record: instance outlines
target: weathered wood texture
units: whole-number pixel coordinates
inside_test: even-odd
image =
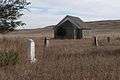
[[[66,39],[64,38],[68,39],[72,39],[77,38],[75,39],[82,38],[82,30],[79,29],[74,25],[68,21],[64,22],[62,25],[58,26],[58,27],[55,31],[55,38],[59,38]],[[62,30],[61,31],[61,32],[58,31]],[[63,35],[63,33],[64,33],[64,34]]]

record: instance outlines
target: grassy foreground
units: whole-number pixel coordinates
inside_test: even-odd
[[[82,43],[78,41],[80,40],[72,41],[50,41],[50,45],[44,49],[43,50],[43,45],[40,44],[44,43],[39,39],[35,39],[36,43],[37,56],[38,62],[34,64],[24,63],[13,66],[9,66],[3,67],[0,68],[0,79],[3,80],[119,80],[120,78],[120,46],[108,46],[110,45],[104,46],[98,46],[100,47],[91,46],[90,44],[86,46],[80,44]],[[19,51],[19,47],[15,49],[18,51]],[[24,51],[25,52],[22,48],[22,46],[20,49]],[[27,53],[21,53],[23,55]],[[21,43],[22,45],[26,45]],[[87,44],[89,43],[85,43],[83,44]],[[18,46],[18,45],[19,44],[15,45]],[[42,51],[45,50],[44,52]]]

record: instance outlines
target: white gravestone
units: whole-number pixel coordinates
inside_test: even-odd
[[[32,39],[28,39],[29,41],[28,47],[28,51],[30,56],[29,56],[31,63],[34,63],[36,61],[35,54],[35,43]]]

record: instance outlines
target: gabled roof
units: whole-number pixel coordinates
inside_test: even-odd
[[[73,24],[80,29],[120,29],[120,20],[110,20],[96,21],[84,22],[78,17],[70,16],[68,15],[56,25],[55,28],[59,26],[64,23],[64,22],[69,21]]]
[[[67,15],[64,19],[57,24],[56,27],[59,26],[68,20],[69,21],[77,27],[81,29],[81,28],[85,28],[85,23],[78,17],[71,16]]]

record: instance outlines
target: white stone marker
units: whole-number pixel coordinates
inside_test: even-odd
[[[29,48],[28,50],[30,51],[28,51],[30,55],[30,62],[32,63],[36,62],[35,53],[35,41],[34,43],[33,39],[28,39],[29,41],[28,49]]]

